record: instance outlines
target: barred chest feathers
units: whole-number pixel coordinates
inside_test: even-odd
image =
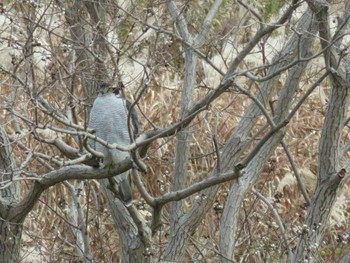
[[[128,113],[125,100],[117,95],[111,93],[101,94],[95,99],[90,115],[90,127],[96,130],[96,136],[110,143],[116,143],[120,145],[128,145],[130,142],[130,138],[128,130],[128,125],[127,121],[128,117]],[[96,150],[102,152],[105,156],[105,164],[124,159],[130,154],[117,150],[110,150],[104,146],[96,142]]]

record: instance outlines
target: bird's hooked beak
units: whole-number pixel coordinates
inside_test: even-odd
[[[109,93],[115,93],[118,89],[118,87],[116,86],[108,86],[107,91]]]

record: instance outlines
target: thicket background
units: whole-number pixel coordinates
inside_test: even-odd
[[[0,187],[2,192],[15,182],[19,188],[19,196],[25,196],[37,178],[51,171],[67,166],[68,156],[63,155],[54,143],[56,139],[83,152],[82,137],[59,131],[59,127],[65,130],[72,129],[54,119],[55,114],[61,114],[82,127],[87,127],[88,112],[94,97],[93,88],[106,71],[109,79],[123,84],[126,97],[135,102],[139,117],[141,134],[157,127],[165,128],[179,121],[183,100],[182,95],[186,71],[184,39],[169,11],[168,1],[3,1],[0,5],[0,121],[8,136],[16,168],[10,180],[5,176]],[[96,262],[118,262],[121,256],[120,241],[105,197],[100,189],[98,180],[69,180],[45,190],[23,222],[20,256],[22,262],[71,262],[86,261],[80,246],[83,242],[77,229],[85,231],[91,254]],[[290,249],[294,252],[300,239],[308,227],[305,220],[309,206],[302,195],[285,149],[279,144],[258,173],[258,179],[242,199],[237,225],[233,257],[227,260],[242,262],[285,262],[287,257],[286,239]],[[193,86],[193,105],[219,86],[230,64],[251,41],[253,37],[262,27],[275,23],[290,5],[292,1],[222,1],[205,38],[195,49],[198,57]],[[189,154],[185,166],[187,173],[185,187],[205,179],[216,166],[225,145],[252,102],[252,95],[245,94],[240,88],[258,97],[263,83],[244,73],[234,76],[234,85],[226,90],[200,113],[196,115],[186,129]],[[311,200],[317,184],[318,162],[321,132],[327,109],[332,85],[327,77],[312,92],[290,120],[284,131],[284,139],[308,196]],[[187,242],[182,262],[218,262],[223,259],[220,247],[220,222],[232,182],[221,184],[208,210]],[[340,187],[320,244],[310,243],[308,249],[311,258],[305,258],[306,262],[336,262],[349,253],[349,195],[348,183]],[[293,33],[299,34],[297,24],[308,8],[308,3],[295,1],[299,4],[291,16],[273,31],[260,39],[239,64],[237,71],[250,73],[259,78],[266,76],[274,58],[282,53]],[[174,168],[177,140],[175,136],[153,140],[143,161],[148,168],[141,178],[151,196],[161,196],[174,189]],[[317,33],[313,32],[316,40],[311,44],[312,55],[300,79],[293,101],[294,106],[325,71],[323,52]],[[184,17],[190,35],[201,33],[203,21],[215,1],[194,0],[190,1],[174,1],[179,13]],[[171,235],[172,213],[169,202],[161,212],[162,225],[150,239],[151,262],[156,262],[164,257]],[[266,118],[260,111],[258,119],[248,134],[249,144],[237,160],[242,162],[269,130]],[[272,118],[290,70],[286,68],[278,73],[273,86],[272,96],[261,103]],[[347,13],[347,1],[329,1],[329,22],[331,34],[337,31],[340,17]],[[134,204],[146,224],[152,221],[152,208],[142,197],[134,184]],[[349,113],[348,108],[341,137],[343,144],[338,148],[343,151],[338,162],[345,163],[349,161]],[[195,193],[183,201],[183,212],[187,213],[206,196]],[[348,51],[348,35],[344,32],[345,36],[337,50],[344,58]],[[72,32],[78,21],[87,34],[74,37]],[[38,103],[40,97],[49,103],[52,111]],[[89,5],[96,5],[97,19],[89,9]],[[83,224],[78,226],[78,215],[83,217]],[[283,223],[283,232],[277,220]]]

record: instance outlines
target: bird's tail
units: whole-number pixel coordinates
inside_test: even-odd
[[[115,177],[117,183],[118,189],[118,191],[120,195],[120,197],[126,207],[130,207],[132,204],[132,192],[130,178],[130,171],[127,171],[122,174]]]

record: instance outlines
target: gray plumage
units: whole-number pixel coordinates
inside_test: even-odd
[[[130,139],[128,128],[128,116],[127,101],[118,94],[112,93],[116,90],[112,90],[105,85],[105,86],[100,87],[100,92],[93,104],[90,114],[89,127],[95,130],[95,135],[100,138],[110,143],[115,143],[121,146],[129,145]],[[104,165],[107,167],[117,163],[128,157],[130,153],[116,149],[110,149],[96,142],[93,142],[93,148],[98,151],[104,154]],[[120,197],[126,206],[130,206],[132,203],[132,192],[130,182],[130,171],[127,171],[113,178],[119,190]]]

